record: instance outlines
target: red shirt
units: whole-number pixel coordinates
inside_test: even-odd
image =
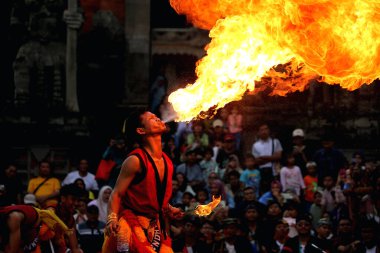
[[[318,185],[318,179],[317,177],[313,177],[309,175],[308,175],[304,177],[305,188],[305,192],[304,199],[309,202],[313,202],[314,200],[314,193],[316,192]]]
[[[131,152],[128,156],[136,155],[139,158],[142,172],[136,175],[128,189],[125,195],[125,199],[123,201],[123,206],[127,209],[132,210],[135,214],[142,215],[151,218],[156,218],[160,211],[167,207],[172,193],[172,187],[173,165],[168,156],[163,152],[163,156],[165,167],[165,172],[162,182],[160,179],[155,165],[153,160],[147,152],[140,148],[138,148]],[[159,202],[162,202],[161,206]]]

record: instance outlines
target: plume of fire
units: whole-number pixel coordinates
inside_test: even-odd
[[[189,121],[197,117],[202,117],[202,112],[207,112],[211,107],[215,111],[230,102],[240,100],[246,92],[255,93],[255,84],[262,82],[272,88],[272,95],[285,95],[290,92],[303,91],[312,78],[331,84],[340,84],[344,89],[353,90],[365,84],[369,84],[380,76],[380,0],[170,0],[172,7],[180,14],[185,14],[190,22],[203,29],[210,29],[211,42],[206,46],[207,55],[197,62],[196,71],[197,78],[196,82],[174,92],[168,97],[177,114],[177,121]]]
[[[211,214],[212,211],[217,207],[221,200],[221,196],[220,196],[216,198],[215,197],[214,195],[211,202],[205,205],[199,205],[195,207],[194,213],[199,216],[206,216],[210,214]]]

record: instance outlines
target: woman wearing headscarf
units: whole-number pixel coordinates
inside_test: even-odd
[[[219,197],[217,196],[221,196],[222,197],[221,206],[227,206],[231,208],[234,208],[235,206],[234,200],[233,200],[232,196],[226,193],[224,184],[221,180],[217,179],[216,179],[212,181],[209,186],[210,187],[209,192],[210,190],[210,199],[212,199],[212,196]]]
[[[99,193],[98,198],[90,202],[89,202],[88,206],[94,205],[98,207],[99,209],[99,220],[104,222],[105,224],[107,221],[107,209],[108,203],[112,189],[110,186],[106,185],[101,188]]]

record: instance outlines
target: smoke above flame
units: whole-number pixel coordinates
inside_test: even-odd
[[[365,84],[370,84],[380,76],[380,0],[170,0],[171,6],[180,14],[186,15],[189,22],[200,28],[210,30],[211,41],[206,47],[207,55],[197,62],[196,71],[197,78],[196,82],[174,92],[169,96],[169,100],[177,114],[177,121],[188,121],[200,116],[211,108],[215,110],[232,101],[240,100],[246,92],[255,93],[255,84],[262,83],[273,88],[272,95],[285,95],[290,92],[303,91],[312,78],[331,84],[338,84],[345,89],[354,90]]]

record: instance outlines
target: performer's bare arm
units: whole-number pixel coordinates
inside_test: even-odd
[[[107,224],[107,228],[109,233],[116,233],[119,228],[118,224],[117,219],[113,218],[113,216],[117,216],[120,210],[121,205],[121,201],[127,191],[129,186],[136,174],[141,171],[139,159],[135,156],[130,156],[124,161],[119,175],[114,188],[110,196],[110,199],[108,203],[108,210],[109,218]]]
[[[75,228],[74,227],[74,232],[69,235],[68,237],[69,247],[71,250],[71,252],[76,253],[83,253],[83,252],[79,247],[78,240],[76,234]]]
[[[10,234],[9,235],[9,251],[6,252],[8,253],[15,253],[19,252],[20,248],[21,240],[21,223],[24,218],[24,215],[20,212],[13,212],[9,214],[7,222]]]
[[[169,204],[168,203],[168,208],[165,209],[166,213],[170,218],[175,219],[179,219],[183,218],[184,214],[185,214],[180,208],[174,207]]]

